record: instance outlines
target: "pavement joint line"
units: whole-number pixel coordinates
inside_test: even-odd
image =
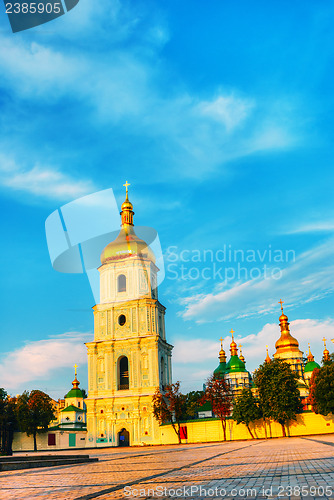
[[[148,481],[180,470],[211,460],[219,456],[238,451],[249,447],[254,446],[261,444],[266,441],[261,441],[249,444],[240,448],[223,452],[205,459],[196,461],[189,464],[184,465],[180,467],[174,468],[161,473],[156,474],[142,478],[113,487],[102,490],[99,492],[75,498],[74,500],[88,500],[96,498],[105,494],[120,490],[126,486],[132,486],[136,484],[139,484],[144,481]]]
[[[302,438],[302,439],[310,441],[312,441],[326,445],[330,446],[334,446],[334,443],[333,442],[329,442],[316,439],[309,438],[303,437]]]

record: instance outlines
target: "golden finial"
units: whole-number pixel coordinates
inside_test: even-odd
[[[75,371],[75,379],[77,376],[77,369],[78,365],[76,364],[74,365]]]
[[[232,340],[233,342],[234,340],[233,334],[236,332],[232,330],[234,329],[231,329],[230,334],[231,332]]]
[[[283,302],[281,298],[279,302],[278,302],[281,306],[281,310],[283,314],[283,306],[284,300]]]
[[[267,356],[266,354],[265,362],[267,363],[271,362],[271,359],[269,355],[268,349],[268,345],[266,345],[266,350]]]
[[[221,348],[223,348],[223,344],[224,338],[220,337],[222,338],[219,339],[221,343]]]

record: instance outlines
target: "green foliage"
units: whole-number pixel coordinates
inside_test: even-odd
[[[230,415],[232,407],[232,393],[230,388],[225,379],[219,376],[212,375],[206,382],[206,388],[201,402],[204,403],[207,401],[211,402],[213,413],[220,418],[222,424],[224,439],[225,442],[226,438],[226,418]]]
[[[193,419],[197,417],[197,413],[199,408],[201,405],[200,401],[202,400],[204,393],[203,391],[192,391],[187,394],[186,393],[185,402],[185,407],[184,411],[183,420]]]
[[[181,443],[180,430],[180,423],[186,411],[186,396],[180,392],[180,382],[176,382],[175,384],[168,385],[163,395],[158,388],[152,399],[153,411],[154,417],[158,420],[160,424],[170,422],[178,437],[179,443]]]
[[[16,424],[15,409],[15,399],[9,397],[6,391],[2,388],[0,388],[0,455],[12,455],[12,450],[13,432],[15,428]]]
[[[37,390],[33,390],[30,394],[26,391],[18,398],[16,408],[17,418],[20,430],[26,433],[28,436],[33,435],[34,439],[34,451],[37,451],[36,438],[36,434],[38,433],[47,431],[50,422],[55,418],[52,400],[48,395],[41,391]]]
[[[237,398],[234,404],[233,410],[232,417],[238,424],[242,423],[245,424],[252,438],[254,438],[253,434],[249,426],[249,424],[261,418],[262,418],[262,412],[260,407],[259,402],[254,396],[250,388],[244,388],[241,393]]]
[[[260,366],[255,374],[254,380],[255,384],[258,388],[260,405],[264,418],[270,418],[281,424],[284,436],[286,431],[284,427],[290,420],[296,420],[296,414],[302,411],[302,406],[300,400],[300,395],[297,384],[298,379],[298,375],[292,371],[287,363],[279,359],[274,359],[269,363],[265,363]]]
[[[311,377],[309,402],[312,406],[314,412],[326,416],[331,413],[334,414],[334,363],[326,361],[323,366],[319,369],[314,370]]]

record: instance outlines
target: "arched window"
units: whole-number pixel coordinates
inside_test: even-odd
[[[166,382],[165,377],[166,379],[165,372],[165,361],[163,357],[161,357],[160,364],[160,382],[163,390],[165,385]]]
[[[129,388],[129,367],[128,358],[124,356],[119,359],[119,377],[118,390],[128,390]]]
[[[123,274],[122,274],[118,276],[117,280],[118,288],[117,286],[118,292],[125,292],[126,290],[126,276]]]

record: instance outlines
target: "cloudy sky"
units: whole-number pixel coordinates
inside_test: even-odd
[[[227,352],[233,327],[251,372],[264,360],[266,343],[272,355],[278,334],[279,300],[284,300],[292,331],[304,352],[309,341],[318,361],[321,357],[323,336],[334,339],[333,286],[334,214],[333,191],[334,180],[333,93],[334,44],[333,33],[334,9],[332,2],[243,1],[235,2],[192,0],[82,1],[68,14],[40,27],[13,34],[1,3],[0,10],[0,160],[1,224],[1,329],[0,384],[13,394],[38,387],[58,399],[68,391],[76,362],[82,387],[87,388],[86,348],[83,343],[92,339],[94,296],[86,274],[59,273],[52,268],[45,236],[45,222],[49,215],[69,202],[101,190],[112,189],[119,207],[124,197],[123,182],[129,180],[136,224],[157,230],[165,262],[165,277],[159,289],[160,300],[167,308],[167,338],[174,346],[174,380],[181,380],[184,390],[200,388],[206,377],[218,364],[219,338],[224,337]],[[109,218],[109,203],[99,207],[99,221]]]

